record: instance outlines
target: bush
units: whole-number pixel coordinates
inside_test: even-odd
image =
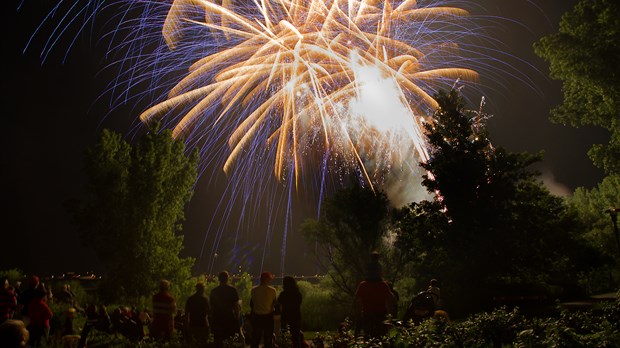
[[[403,347],[514,347],[519,348],[556,347],[620,347],[620,297],[596,310],[570,312],[563,309],[557,317],[547,318],[528,318],[515,309],[511,311],[501,308],[488,313],[480,313],[458,322],[429,319],[417,325],[393,320],[387,335],[381,338],[371,339],[356,336],[351,323],[346,319],[340,320],[342,313],[337,313],[336,306],[330,306],[332,300],[321,286],[299,281],[306,305],[302,310],[306,331],[314,324],[318,328],[328,328],[332,330],[315,336],[312,340],[315,347],[332,347],[336,348],[389,346],[397,348]],[[172,340],[162,343],[148,338],[137,343],[130,341],[118,334],[107,334],[94,330],[89,337],[89,346],[146,347],[190,347],[177,334]],[[54,311],[60,320],[65,309],[59,306]],[[54,342],[50,342],[49,347],[54,347]]]
[[[601,311],[570,312],[564,309],[557,318],[536,318],[530,319],[520,314],[518,309],[508,311],[504,308],[485,313],[476,314],[463,321],[450,323],[442,320],[431,319],[424,321],[418,325],[393,321],[387,335],[380,339],[365,339],[354,335],[349,325],[345,329],[331,334],[317,335],[314,340],[315,346],[354,347],[374,347],[381,346],[404,347],[534,347],[620,347],[620,296],[616,301],[605,305]]]
[[[302,329],[306,331],[323,331],[332,329],[338,327],[350,313],[351,309],[346,306],[337,303],[333,298],[330,290],[320,284],[312,284],[306,281],[299,281],[298,285],[302,294],[303,301],[301,306],[302,318]]]
[[[410,277],[406,277],[396,281],[394,284],[394,289],[398,292],[399,296],[398,309],[398,316],[402,317],[408,308],[410,304],[412,299],[418,292],[422,290],[418,285],[415,279]]]
[[[231,285],[237,289],[239,296],[242,302],[242,313],[246,313],[250,312],[250,308],[251,290],[253,286],[253,280],[252,276],[245,272],[243,274],[237,275],[232,276]]]

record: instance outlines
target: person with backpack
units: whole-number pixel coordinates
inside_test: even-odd
[[[405,322],[413,321],[414,324],[418,324],[424,320],[433,316],[435,311],[435,303],[433,299],[433,295],[427,291],[422,291],[413,297],[409,306],[402,320]]]

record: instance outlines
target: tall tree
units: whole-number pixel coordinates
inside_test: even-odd
[[[620,251],[609,209],[614,208],[620,208],[620,175],[609,175],[596,187],[591,189],[577,188],[569,200],[570,205],[583,221],[587,227],[584,232],[584,238],[600,252],[606,267],[601,267],[592,276],[591,286],[594,291],[607,291],[617,287],[620,282]]]
[[[595,164],[610,174],[620,174],[620,63],[620,3],[615,0],[581,0],[573,9],[562,17],[558,32],[543,38],[534,45],[535,52],[550,63],[550,76],[563,82],[564,102],[553,110],[551,120],[556,122],[575,126],[592,125],[603,127],[611,132],[609,144],[598,144],[593,146],[588,153]]]
[[[386,194],[380,191],[376,192],[367,187],[362,187],[355,179],[351,186],[337,192],[323,203],[319,220],[309,218],[301,225],[301,231],[306,238],[317,245],[318,258],[328,272],[336,291],[336,298],[345,302],[351,301],[359,282],[366,278],[367,265],[370,261],[370,254],[374,251],[380,252],[385,276],[390,278],[398,268],[391,267],[390,261],[399,256],[392,254],[387,246],[388,226],[390,207]]]
[[[551,195],[536,178],[536,173],[526,168],[541,157],[537,155],[512,153],[492,146],[478,114],[466,111],[461,96],[454,90],[449,93],[440,92],[436,98],[440,106],[426,126],[431,158],[421,166],[430,173],[424,176],[423,185],[436,196],[434,200],[415,203],[401,210],[396,225],[399,235],[398,246],[412,260],[417,278],[443,278],[446,302],[459,314],[479,308],[492,296],[492,289],[506,283],[541,283],[562,272],[584,266],[571,256],[579,246],[575,239],[580,225],[575,215],[568,212],[561,198]]]
[[[93,248],[107,271],[102,288],[109,299],[116,299],[120,296],[136,297],[151,293],[160,279],[165,278],[174,282],[188,279],[194,261],[190,258],[179,258],[183,239],[179,232],[181,231],[185,205],[189,202],[197,176],[197,153],[186,156],[184,142],[173,139],[169,130],[160,131],[156,127],[143,136],[134,148],[122,139],[120,135],[108,130],[104,130],[98,143],[87,151],[85,169],[89,179],[88,198],[74,204],[73,213],[80,228],[83,244]]]

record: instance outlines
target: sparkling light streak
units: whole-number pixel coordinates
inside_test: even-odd
[[[475,8],[471,1],[357,0],[179,0],[172,1],[120,0],[90,0],[84,5],[71,5],[71,14],[63,15],[52,36],[59,37],[72,25],[115,7],[117,27],[110,33],[110,57],[117,57],[114,66],[119,73],[110,87],[111,105],[148,102],[138,118],[145,124],[157,121],[173,129],[174,136],[185,141],[190,148],[199,147],[202,158],[201,173],[227,173],[226,188],[204,240],[212,242],[210,255],[216,255],[223,237],[241,243],[241,230],[252,230],[258,210],[268,219],[264,243],[265,250],[271,248],[272,229],[283,225],[281,268],[286,252],[286,234],[291,224],[293,192],[318,191],[318,206],[326,193],[340,185],[352,174],[364,185],[389,191],[394,182],[408,186],[398,191],[424,191],[419,183],[418,162],[428,158],[421,122],[438,106],[432,95],[440,88],[449,89],[458,81],[465,83],[478,81],[478,71],[490,70],[488,62],[474,58],[477,45],[466,40],[477,35],[476,28],[462,4]],[[50,38],[43,51],[44,59],[58,41]],[[230,219],[235,208],[236,227]],[[280,195],[273,187],[279,185]]]
[[[223,166],[225,172],[230,172],[248,146],[254,146],[260,130],[266,127],[272,129],[261,142],[275,150],[274,173],[278,179],[284,179],[287,168],[291,168],[298,189],[304,153],[310,148],[321,153],[340,153],[347,162],[357,166],[370,187],[379,180],[369,173],[361,156],[383,158],[383,162],[401,166],[394,160],[404,142],[413,144],[421,160],[428,158],[416,115],[436,107],[436,102],[421,86],[429,80],[444,78],[474,80],[478,74],[470,69],[457,67],[428,69],[421,62],[426,56],[423,51],[394,37],[392,26],[395,22],[427,22],[450,20],[469,15],[466,11],[453,7],[419,7],[416,1],[377,1],[365,0],[333,1],[309,0],[254,1],[243,7],[237,7],[230,1],[217,2],[210,0],[175,0],[164,23],[163,34],[170,49],[175,50],[183,35],[183,23],[205,27],[223,33],[225,38],[223,48],[204,57],[191,66],[190,73],[173,88],[167,100],[145,111],[140,117],[143,123],[162,116],[175,107],[191,105],[191,109],[182,116],[174,128],[174,137],[189,136],[216,102],[223,107],[212,122],[217,123],[230,116],[243,120],[227,139],[231,151]],[[204,21],[191,19],[197,10],[204,11]],[[386,105],[401,109],[394,114]],[[320,142],[308,135],[315,134],[321,138]]]

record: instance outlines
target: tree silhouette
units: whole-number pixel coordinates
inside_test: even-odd
[[[423,184],[429,192],[435,193],[436,199],[413,204],[399,211],[396,227],[399,233],[398,245],[413,263],[416,277],[426,281],[431,278],[441,278],[446,292],[446,303],[458,312],[465,313],[485,306],[500,286],[517,283],[528,284],[557,281],[564,284],[573,280],[576,270],[589,267],[574,257],[582,247],[576,237],[582,226],[576,216],[568,211],[561,198],[551,195],[536,178],[537,173],[527,168],[540,159],[541,155],[508,152],[492,145],[478,113],[465,110],[463,101],[458,92],[453,89],[450,93],[440,92],[436,97],[439,107],[425,127],[429,142],[430,159],[421,166],[429,172],[424,177]]]
[[[356,180],[352,180],[352,185],[337,192],[323,203],[319,220],[307,219],[300,228],[305,238],[316,245],[318,260],[327,272],[332,281],[337,299],[343,302],[351,302],[358,283],[367,277],[367,266],[370,261],[370,254],[374,251],[378,251],[381,255],[381,261],[384,265],[384,276],[387,280],[403,269],[401,262],[396,262],[398,266],[392,267],[398,255],[394,255],[387,247],[385,238],[388,233],[390,210],[389,201],[385,193],[361,186]]]
[[[135,147],[122,140],[120,135],[108,130],[104,130],[98,143],[87,151],[85,170],[90,181],[87,187],[89,195],[86,199],[72,204],[72,210],[76,221],[80,228],[83,243],[94,250],[106,269],[105,279],[101,287],[104,297],[115,300],[121,296],[136,297],[150,294],[156,287],[159,279],[165,278],[175,282],[189,278],[193,259],[179,257],[183,238],[177,234],[181,231],[185,205],[189,202],[197,176],[196,170],[198,158],[196,152],[187,157],[183,142],[173,139],[169,130],[160,131],[155,127],[142,137]]]
[[[534,47],[537,54],[549,62],[551,77],[563,81],[564,102],[553,110],[551,119],[556,122],[574,126],[593,125],[605,128],[611,132],[609,144],[595,144],[588,153],[595,164],[610,174],[620,174],[620,64],[620,4],[615,0],[581,0],[573,9],[562,17],[558,32],[542,38]]]

